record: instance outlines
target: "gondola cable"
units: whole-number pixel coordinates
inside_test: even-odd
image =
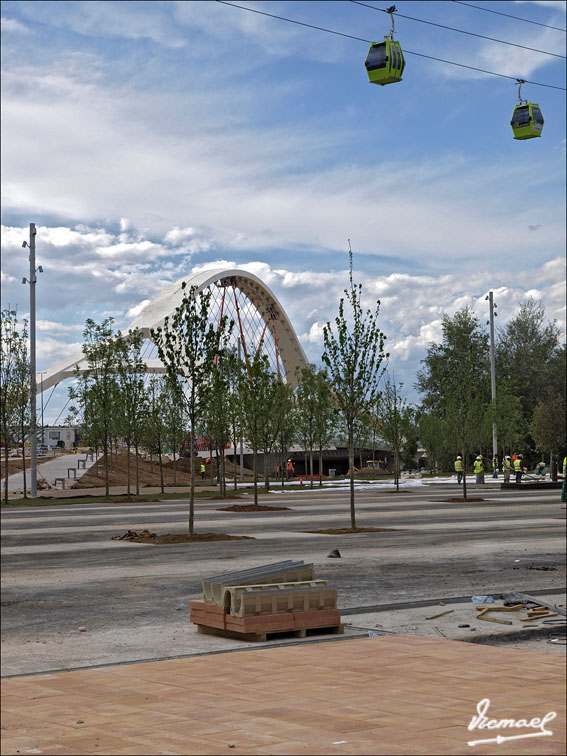
[[[567,29],[562,28],[527,19],[516,16],[491,9],[479,6],[459,0],[452,0],[452,2],[473,8],[482,11],[488,12],[524,22],[563,32],[567,32]]]
[[[559,58],[566,59],[566,56],[533,48],[515,43],[502,40],[476,33],[451,27],[441,24],[405,15],[396,11],[396,15],[402,18],[418,22],[456,32],[498,43],[504,44],[539,53]],[[373,6],[359,0],[349,0],[351,3],[359,5],[375,11],[387,13],[387,10]]]
[[[370,44],[373,41],[352,35],[299,21],[269,13],[237,4],[226,0],[214,0],[219,3],[254,13],[314,29],[335,35],[340,36]],[[413,51],[410,51],[404,48],[405,53],[444,63],[495,76],[512,80],[517,82],[517,77],[503,74],[460,63]],[[566,87],[562,87],[529,80],[524,80],[530,84],[555,89],[562,91],[566,91]]]

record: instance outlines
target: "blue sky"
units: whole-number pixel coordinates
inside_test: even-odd
[[[389,337],[390,365],[415,401],[411,383],[429,341],[439,339],[441,316],[470,303],[484,323],[486,291],[494,289],[502,326],[528,295],[543,300],[547,314],[565,330],[565,91],[526,83],[521,93],[541,106],[545,120],[542,139],[514,141],[509,122],[518,95],[515,82],[407,54],[403,82],[380,88],[368,83],[364,65],[368,44],[277,20],[215,2],[36,2],[2,2],[2,296],[24,316],[27,312],[26,255],[20,246],[30,221],[38,224],[37,261],[45,267],[38,286],[38,369],[79,350],[84,319],[113,315],[124,328],[145,301],[197,267],[244,266],[264,279],[286,308],[311,360],[320,361],[323,323],[335,316],[338,298],[347,282],[348,238],[352,241],[356,279],[362,281],[368,305],[380,297],[382,328]],[[398,17],[395,36],[406,50],[565,88],[565,59],[481,39]],[[565,33],[450,2],[398,2],[398,13],[565,56]],[[350,2],[243,2],[239,4],[363,38],[379,40],[389,31],[389,16]],[[564,2],[481,2],[476,5],[565,29]],[[66,398],[61,390],[51,406],[56,415]]]

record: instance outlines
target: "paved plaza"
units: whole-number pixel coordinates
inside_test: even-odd
[[[474,617],[470,596],[514,590],[535,593],[563,590],[565,568],[563,560],[565,514],[556,491],[482,491],[483,502],[449,502],[457,488],[424,487],[393,494],[378,488],[357,493],[358,525],[388,528],[388,532],[332,536],[308,531],[349,526],[347,491],[289,492],[263,496],[260,503],[290,507],[282,511],[237,513],[218,510],[232,501],[210,500],[197,502],[196,530],[253,536],[255,540],[153,546],[110,540],[128,529],[181,533],[186,527],[187,502],[94,503],[2,510],[3,608],[3,753],[245,754],[562,753],[565,749],[563,654],[466,643],[441,637],[467,613]],[[317,636],[310,643],[284,637],[261,644],[200,635],[188,619],[188,600],[202,597],[201,580],[212,575],[290,558],[314,563],[317,576],[338,588],[346,636]],[[556,711],[551,734],[473,747],[467,726],[481,699],[490,698],[492,717],[530,719]],[[401,611],[368,612],[369,608],[445,599],[456,612],[420,626],[416,617],[434,610],[418,609],[402,624]],[[494,736],[494,731],[475,731],[474,740]],[[468,597],[469,604],[452,605],[451,597]],[[383,628],[375,638],[367,635],[377,622]],[[327,557],[337,547],[342,559]]]

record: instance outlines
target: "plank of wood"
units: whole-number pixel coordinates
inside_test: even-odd
[[[556,616],[559,616],[557,612],[549,612],[551,613],[543,614],[538,614],[524,618],[520,618],[523,622],[530,621],[536,621],[540,619]]]
[[[437,618],[445,615],[454,611],[453,609],[449,609],[439,613],[437,613],[433,615],[427,616],[425,619],[429,620]]]
[[[513,625],[513,622],[508,620],[504,620],[492,617],[488,617],[483,615],[478,615],[477,618],[478,619],[485,621],[509,625]]]
[[[518,604],[513,606],[508,607],[502,606],[490,606],[486,607],[482,606],[477,606],[477,611],[480,610],[485,609],[488,611],[496,611],[505,612],[514,611],[518,611],[524,608],[526,604]]]

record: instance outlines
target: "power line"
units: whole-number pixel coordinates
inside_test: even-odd
[[[314,29],[328,33],[371,44],[372,40],[362,38],[337,31],[280,16],[255,9],[242,6],[227,0],[216,0],[216,2],[250,12],[284,21]],[[499,77],[517,81],[518,77],[506,75],[499,73],[452,61],[408,50],[404,47],[403,54],[409,54],[452,65]],[[566,92],[566,88],[523,79],[525,83],[538,86],[555,89]]]
[[[480,34],[447,26],[442,24],[404,15],[396,11],[395,16],[452,31],[487,40],[547,55],[564,59],[566,56],[533,48],[515,43],[493,38]],[[387,11],[357,0],[349,0],[353,3],[377,11],[387,13]]]
[[[563,32],[567,32],[567,29],[565,29],[545,24],[535,21],[522,18],[512,15],[504,13],[465,2],[461,0],[451,0],[454,2],[483,11],[484,11],[503,16],[528,23],[556,30]]]

